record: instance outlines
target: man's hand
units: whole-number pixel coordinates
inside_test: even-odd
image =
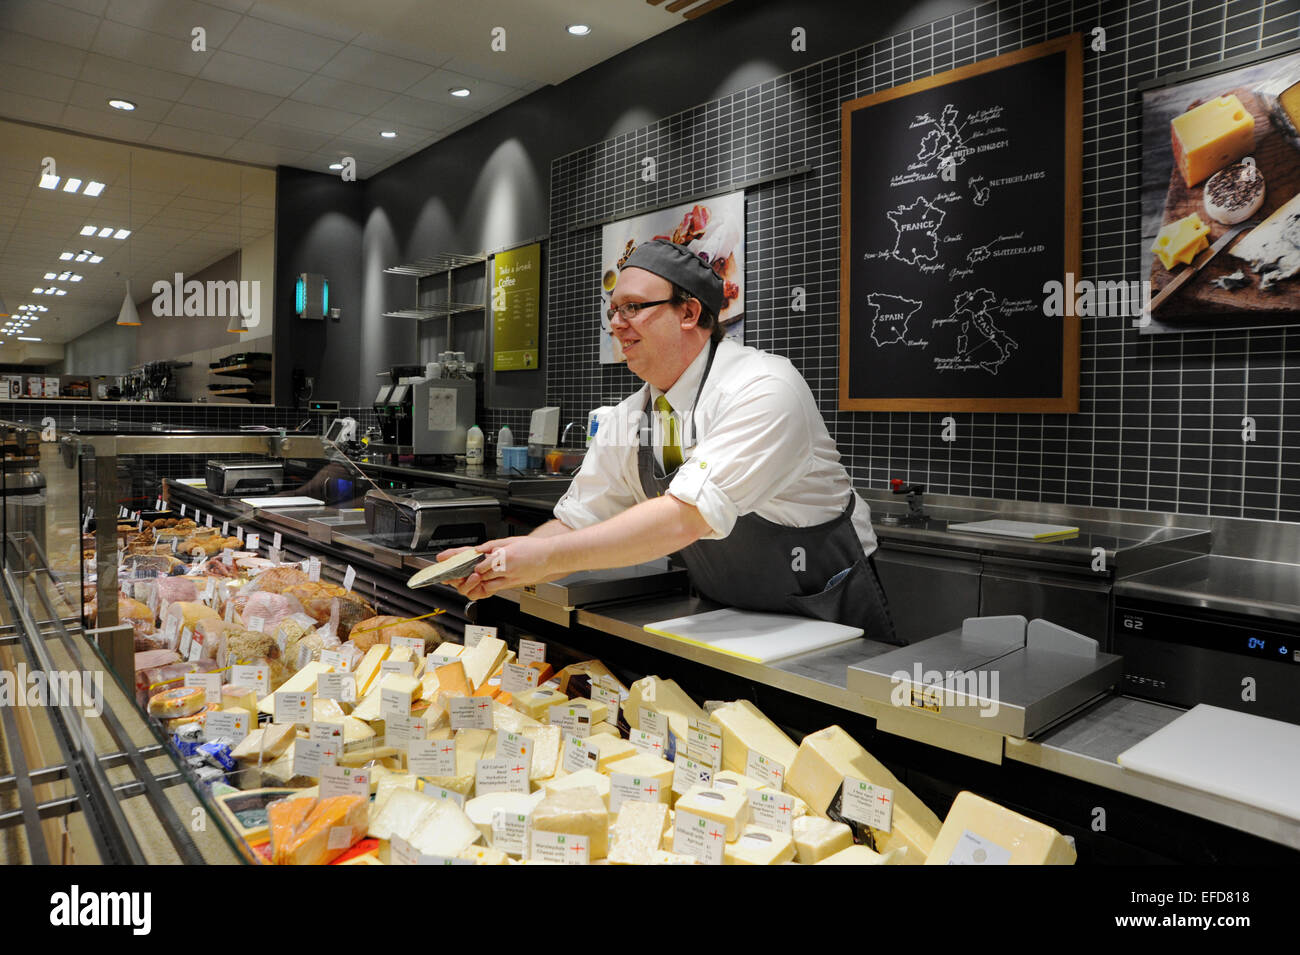
[[[558,564],[555,558],[554,541],[546,538],[526,537],[511,537],[479,544],[476,549],[489,555],[488,559],[479,564],[471,575],[456,583],[457,591],[472,600],[481,599],[499,591],[557,579],[568,574],[570,570]]]

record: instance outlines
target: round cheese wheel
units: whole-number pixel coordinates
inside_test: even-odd
[[[207,704],[205,690],[201,687],[174,687],[157,694],[149,699],[147,709],[150,715],[166,718],[189,716],[202,710]]]
[[[1216,173],[1208,179],[1204,188],[1204,203],[1206,211],[1210,217],[1223,224],[1232,225],[1246,221],[1262,207],[1265,195],[1265,179],[1252,158],[1248,157],[1241,162],[1230,165]]]

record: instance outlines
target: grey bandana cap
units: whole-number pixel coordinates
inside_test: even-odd
[[[656,239],[637,246],[623,265],[623,269],[640,268],[655,274],[679,286],[698,299],[716,319],[721,313],[724,301],[723,282],[702,258],[692,252],[685,246],[661,239]]]

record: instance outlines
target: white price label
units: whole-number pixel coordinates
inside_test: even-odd
[[[388,745],[397,746],[404,746],[414,740],[427,738],[427,722],[424,716],[408,716],[406,717],[390,717],[385,722],[385,741]]]
[[[409,772],[420,776],[450,777],[456,775],[456,763],[455,744],[453,740],[412,739],[407,744],[407,764]]]
[[[492,699],[485,697],[454,697],[449,700],[450,720],[453,729],[493,729]]]
[[[502,690],[511,694],[520,693],[536,687],[540,674],[537,669],[526,665],[511,662],[505,664],[501,684]]]
[[[229,521],[223,521],[221,527],[221,534],[224,538],[229,536]]]
[[[444,787],[433,785],[426,777],[420,777],[423,787],[423,794],[433,799],[450,801],[463,808],[465,801],[464,795]]]
[[[353,674],[344,672],[319,673],[317,684],[317,696],[323,699],[331,699],[341,702],[352,703],[356,702],[356,680]]]
[[[231,674],[230,679],[231,683],[252,689],[260,697],[266,696],[269,692],[269,682],[268,669],[265,665],[247,664],[237,664],[230,667]]]
[[[845,777],[842,789],[841,812],[845,817],[855,822],[889,833],[892,828],[893,790],[852,777]]]
[[[755,750],[751,749],[749,751],[744,775],[757,780],[778,791],[783,789],[786,766]]]
[[[365,768],[357,768],[326,765],[322,767],[318,793],[320,799],[343,795],[357,795],[369,799],[370,770]]]
[[[333,650],[322,650],[320,656],[320,662],[331,666],[341,673],[346,673],[350,671],[349,662],[349,658],[339,651]]]
[[[181,518],[185,517],[187,504],[181,502],[179,512]]]
[[[629,742],[641,752],[661,758],[664,758],[664,737],[648,732],[643,729],[635,729],[630,732]]]
[[[212,513],[205,514],[205,527],[212,528],[214,523]]]
[[[310,582],[318,582],[320,578],[321,563],[319,558],[311,556],[308,560],[307,574]]]
[[[412,650],[415,655],[422,657],[424,656],[425,645],[423,638],[415,637],[394,636],[390,638],[390,646],[395,649],[399,647],[406,647]]]
[[[272,547],[268,549],[268,558],[272,563],[279,564],[281,561],[281,556],[280,549],[276,547]]]
[[[481,759],[476,762],[476,794],[501,791],[528,793],[530,788],[529,775],[531,764],[531,753],[527,753],[523,758],[517,759],[499,758]]]
[[[510,855],[522,855],[526,852],[528,841],[530,815],[514,813],[499,809],[493,812],[492,821],[492,845]]]
[[[467,647],[473,647],[477,645],[483,637],[497,637],[497,627],[466,624],[464,634],[464,645]]]
[[[155,504],[155,511],[165,511],[165,503],[162,497],[157,497]]]
[[[265,621],[263,617],[259,616],[250,616],[246,622],[246,625],[249,630],[264,632]]]
[[[589,708],[584,704],[573,704],[565,703],[550,707],[549,712],[549,722],[560,727],[565,736],[573,735],[589,738],[591,730],[591,716]]]
[[[573,773],[586,769],[595,769],[599,761],[599,753],[589,742],[589,738],[570,734],[566,734],[564,738],[564,745],[562,767],[566,772]]]
[[[259,548],[260,538],[260,533],[250,533],[246,535],[244,543],[245,549],[256,552]]]
[[[652,778],[614,772],[610,774],[611,793],[610,798],[610,813],[617,813],[624,802],[667,802],[662,797],[659,783]]]
[[[272,546],[276,551],[282,548],[282,533],[277,531],[273,533],[273,539]]]
[[[312,702],[313,692],[297,692],[277,691],[274,695],[274,723],[291,723],[306,724],[310,722],[312,710]]]
[[[1011,865],[1011,851],[969,830],[963,830],[949,858],[948,865]]]
[[[381,716],[387,720],[396,717],[409,717],[412,700],[409,690],[386,688],[381,687],[380,694],[380,704]]]
[[[792,795],[764,790],[750,789],[746,793],[750,808],[752,823],[788,834],[792,833],[792,825],[795,801]]]
[[[193,631],[188,627],[184,627],[181,631],[178,652],[182,658],[188,660],[193,638]]]
[[[715,723],[693,719],[686,738],[686,754],[692,758],[706,764],[717,770],[721,768],[722,762],[721,728]]]
[[[474,860],[438,855],[422,854],[399,835],[393,835],[390,841],[391,859],[391,864],[398,865],[475,865]]]
[[[341,745],[318,739],[299,739],[294,741],[293,771],[295,775],[303,775],[313,777],[320,777],[325,767],[336,765]]]
[[[531,747],[531,742],[529,738],[521,733],[507,732],[500,732],[497,736],[496,750],[494,755],[498,758],[516,759],[523,758],[525,754]]]
[[[546,644],[539,641],[520,639],[519,643],[518,660],[525,664],[534,662],[541,663],[545,662],[546,656]]]
[[[411,660],[399,661],[384,660],[381,664],[380,674],[381,678],[389,674],[409,675],[413,677],[415,670],[415,661]]]
[[[221,674],[213,672],[208,673],[186,673],[183,679],[183,686],[202,688],[205,692],[206,701],[210,704],[214,703],[221,704]]]
[[[590,865],[590,839],[586,836],[574,834],[532,831],[530,837],[529,858],[540,861],[577,865]]]
[[[343,743],[343,723],[324,720],[314,720],[309,724],[308,738],[312,740],[322,740],[328,742],[335,742],[341,747]]]
[[[659,711],[641,705],[639,709],[639,728],[658,737],[663,741],[667,739],[668,731],[668,721]]]
[[[672,792],[682,795],[691,789],[700,786],[711,786],[714,776],[714,770],[708,765],[692,759],[680,752],[676,754],[672,787]]]
[[[202,596],[201,600],[211,608],[213,605],[213,600],[216,594],[216,582],[214,578],[208,578]]]
[[[169,616],[164,625],[163,634],[164,639],[169,647],[175,646],[178,640],[181,621],[181,617],[178,615],[174,616]]]
[[[243,544],[245,541],[245,530],[241,527],[236,527],[236,538]]]
[[[590,691],[592,700],[604,704],[607,708],[606,721],[613,725],[617,726],[620,712],[620,696],[617,690],[608,688],[592,682]]]
[[[674,814],[673,851],[685,855],[693,856],[702,863],[722,866],[725,842],[725,825],[679,809]]]
[[[350,592],[353,588],[356,578],[356,572],[354,566],[348,565],[343,580],[343,586],[345,590]]]
[[[250,714],[240,708],[235,710],[211,712],[206,716],[204,727],[204,735],[207,740],[224,739],[237,743],[245,738],[249,731]]]

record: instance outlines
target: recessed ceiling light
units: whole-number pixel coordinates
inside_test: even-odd
[[[70,282],[78,282],[82,281],[83,277],[81,274],[72,273],[69,277]]]
[[[44,294],[44,288],[35,287],[32,291],[34,295],[35,294]]]
[[[449,90],[450,94],[453,96],[464,98],[470,96],[470,89],[463,87],[456,87]]]
[[[59,259],[65,261],[72,260],[75,255],[71,252],[66,251],[60,254]]]
[[[587,25],[583,24],[573,24],[566,27],[567,32],[572,35],[579,36],[583,36],[588,34],[591,32],[591,28]]]
[[[108,103],[112,108],[124,111],[132,111],[136,108],[136,104],[129,100],[113,98],[108,100]]]
[[[84,252],[75,256],[75,261],[81,262],[86,260],[89,258]]]
[[[91,180],[86,186],[82,194],[85,196],[96,197],[100,195],[105,188],[105,184],[97,181]]]
[[[38,187],[45,189],[56,189],[61,177],[48,174],[42,174]]]
[[[396,138],[398,132],[390,130],[385,130],[380,133],[381,137],[386,138]]]
[[[45,280],[52,280],[56,279],[56,274],[52,272],[47,272],[43,276]]]
[[[79,189],[82,183],[82,179],[69,177],[66,181],[62,191],[70,193],[76,193]]]
[[[112,235],[114,230],[110,227],[105,227],[100,229],[97,233],[98,237],[108,237]]]
[[[342,162],[331,163],[328,167],[329,169],[335,171],[344,169]]]
[[[17,336],[19,341],[39,342],[43,341],[40,337]]]
[[[118,228],[113,234],[113,238],[121,240],[127,238],[131,234],[131,230]]]
[[[89,263],[96,264],[102,261],[103,257],[99,255],[91,255],[88,257]],[[78,255],[77,261],[81,261],[83,257]]]
[[[52,293],[58,296],[63,296],[67,294],[65,289],[54,289]]]
[[[87,225],[80,230],[80,235],[85,236],[94,235],[97,230],[95,226],[91,225]]]

